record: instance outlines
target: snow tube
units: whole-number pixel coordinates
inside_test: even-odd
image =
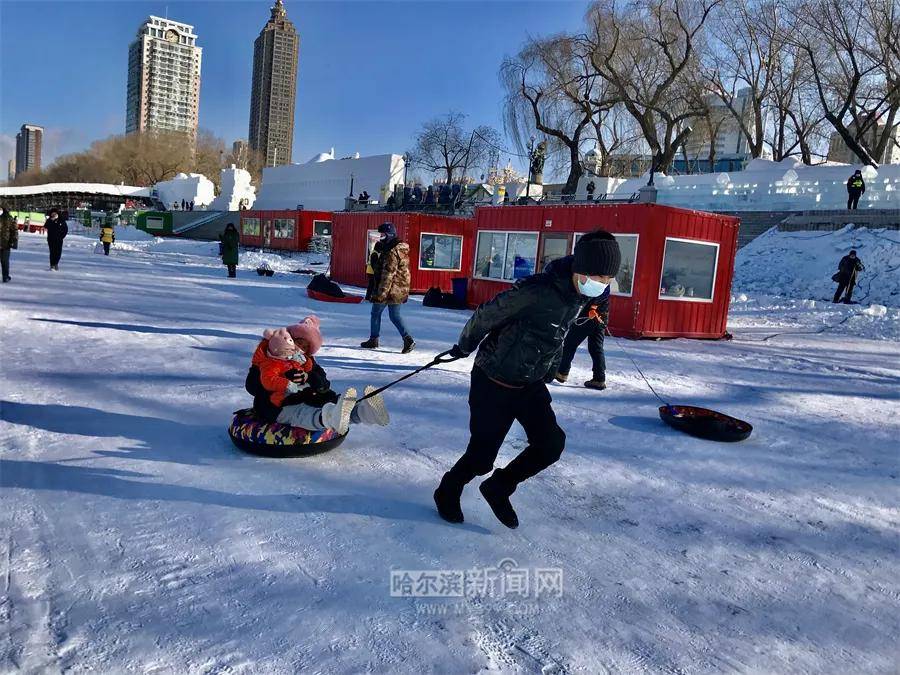
[[[258,417],[253,409],[243,409],[235,412],[229,430],[229,435],[236,446],[240,449],[251,454],[269,457],[299,457],[310,456],[326,452],[339,446],[347,435],[339,435],[332,429],[312,431],[279,423],[268,423]]]
[[[360,296],[347,296],[339,297],[330,295],[307,288],[307,294],[311,299],[328,302],[358,304],[364,299]]]
[[[744,440],[751,435],[752,427],[749,423],[712,410],[693,406],[672,405],[659,407],[660,418],[674,428],[693,436],[709,440],[724,442],[735,442]]]

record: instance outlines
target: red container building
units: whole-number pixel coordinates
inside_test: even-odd
[[[337,282],[362,287],[367,286],[366,265],[372,248],[379,237],[378,226],[385,222],[393,223],[400,238],[410,245],[411,293],[423,293],[433,286],[449,293],[452,289],[452,278],[471,276],[474,243],[472,219],[448,216],[401,212],[338,212],[334,214],[334,227],[332,239],[331,278]]]
[[[333,214],[329,212],[300,210],[247,210],[240,213],[240,240],[242,245],[284,250],[303,251],[307,250],[311,238],[315,235],[331,235]]]
[[[477,209],[474,221],[475,245],[467,298],[470,306],[476,306],[509,287],[515,280],[540,271],[547,262],[572,252],[575,243],[581,234],[600,228],[615,234],[622,251],[622,266],[613,285],[610,307],[610,330],[614,335],[633,337],[682,337],[719,339],[725,335],[737,241],[739,218],[654,204],[588,204],[584,205],[484,207]]]

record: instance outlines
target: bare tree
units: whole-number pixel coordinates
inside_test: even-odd
[[[785,45],[784,33],[781,27],[785,9],[783,0],[729,0],[714,17],[712,23],[713,49],[709,51],[707,81],[709,89],[727,108],[735,122],[740,134],[746,139],[750,155],[755,159],[762,155],[765,143],[766,107],[775,74],[772,69]]]
[[[884,154],[896,125],[900,108],[900,10],[895,0],[862,0],[856,3],[847,3],[840,0],[800,0],[791,7],[791,26],[786,38],[804,52],[808,60],[816,91],[826,119],[854,154],[864,163],[877,167],[879,158]]]
[[[617,171],[614,162],[615,157],[626,155],[636,156],[640,153],[642,137],[641,131],[636,122],[622,105],[617,103],[612,106],[609,110],[603,111],[598,110],[592,121],[593,131],[593,139],[601,156],[598,175],[604,177],[616,175]]]
[[[702,95],[699,90],[696,74],[701,71],[697,52],[703,50],[704,28],[712,12],[724,0],[598,0],[588,12],[588,37],[592,46],[592,63],[600,75],[614,85],[617,97],[639,124],[658,170],[668,170],[678,150],[692,131],[688,121],[702,111]]]
[[[417,135],[414,149],[410,151],[413,159],[413,163],[433,173],[443,173],[448,185],[452,184],[455,175],[465,169],[482,167],[490,158],[492,148],[499,146],[499,136],[495,130],[486,126],[480,126],[471,131],[464,129],[466,115],[452,111],[445,116],[433,119],[425,123]]]
[[[591,61],[591,46],[586,40],[573,36],[560,35],[549,38],[530,40],[516,57],[505,59],[500,70],[500,79],[507,93],[504,103],[505,126],[521,153],[525,148],[525,140],[535,129],[548,137],[550,153],[567,172],[564,194],[574,194],[579,180],[584,171],[581,162],[582,142],[591,129],[602,124],[603,117],[615,104],[609,84],[595,71]]]

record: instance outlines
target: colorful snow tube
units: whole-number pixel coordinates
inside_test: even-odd
[[[256,455],[276,458],[310,456],[326,452],[339,446],[347,435],[340,435],[330,429],[314,431],[279,423],[269,423],[258,417],[253,409],[243,409],[235,412],[229,430],[229,435],[236,446],[243,451]]]
[[[358,304],[364,299],[360,296],[350,296],[346,295],[342,297],[333,296],[307,288],[307,293],[309,298],[316,300],[328,302]]]

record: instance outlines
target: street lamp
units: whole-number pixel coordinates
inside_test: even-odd
[[[408,152],[403,155],[404,165],[404,179],[403,184],[405,188],[407,184],[407,173],[409,166],[412,161],[412,155]]]
[[[532,177],[532,167],[533,165],[535,136],[531,134],[528,149],[528,172],[526,192],[526,205],[530,194],[530,188]]]

